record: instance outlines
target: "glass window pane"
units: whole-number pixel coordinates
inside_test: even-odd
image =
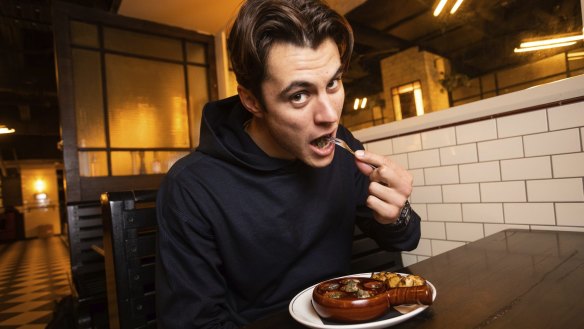
[[[559,54],[552,57],[546,58],[529,64],[516,67],[512,69],[502,71],[497,74],[499,88],[503,88],[525,82],[561,73],[566,71],[566,62],[564,54]],[[532,84],[527,84],[531,86],[542,84],[543,82]],[[519,89],[512,88],[516,90],[521,90]]]
[[[567,55],[568,59],[568,64],[569,68],[571,71],[579,69],[584,67],[584,48],[580,48],[569,52]]]
[[[182,61],[182,49],[180,40],[123,30],[112,28],[104,28],[104,44],[105,48],[119,51],[142,55],[146,55],[161,58]]]
[[[154,151],[124,151],[120,152],[112,152],[112,175],[119,176],[153,174],[161,174],[166,173],[171,166],[180,158],[188,154],[188,152]]]
[[[77,142],[79,147],[105,147],[104,118],[100,57],[98,52],[76,49],[72,50],[73,58],[73,74],[75,93],[75,111],[77,127]]]
[[[192,136],[192,143],[193,147],[197,146],[199,142],[200,128],[203,106],[209,101],[208,92],[207,69],[203,67],[192,66],[188,66],[189,91],[190,103],[190,116]]]
[[[87,152],[81,151],[78,152],[79,160],[79,170],[80,176],[87,177],[106,176],[108,175],[107,162],[107,157],[105,152]]]
[[[202,44],[196,43],[187,43],[187,61],[193,63],[201,64],[205,64],[207,63],[206,58],[206,46]]]
[[[490,74],[480,77],[481,82],[482,86],[483,92],[487,92],[496,90],[495,75],[493,74]]]
[[[583,75],[584,73],[584,69],[578,69],[580,70],[576,70],[571,72],[571,76]]]
[[[106,63],[108,102],[108,117],[111,147],[126,148],[162,148],[169,147],[186,148],[190,147],[185,91],[184,68],[180,65],[115,55],[106,55]]]
[[[460,86],[452,90],[452,99],[457,100],[473,96],[480,95],[481,90],[480,89],[480,84],[479,79],[471,79]]]
[[[97,26],[92,24],[85,23],[77,21],[71,21],[71,40],[72,44],[78,45],[87,46],[98,48],[99,47],[98,34]]]

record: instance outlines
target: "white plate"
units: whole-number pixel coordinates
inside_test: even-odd
[[[311,328],[320,329],[369,329],[384,328],[398,324],[410,318],[415,316],[427,308],[427,305],[418,305],[408,308],[413,309],[409,312],[392,318],[355,324],[325,324],[317,314],[312,305],[312,296],[313,288],[318,284],[315,284],[296,295],[289,304],[289,312],[294,319],[302,324]],[[370,277],[371,273],[362,273],[348,276],[365,277]],[[433,291],[433,300],[435,300],[437,292],[434,286],[428,281],[426,281],[431,287]]]

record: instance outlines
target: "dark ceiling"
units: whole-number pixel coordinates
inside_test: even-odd
[[[445,8],[437,18],[432,14],[439,0],[369,0],[346,15],[355,32],[356,46],[354,54],[354,69],[353,74],[349,74],[350,81],[346,81],[353,92],[372,93],[371,91],[380,91],[379,59],[415,46],[449,59],[456,73],[463,74],[470,78],[552,55],[565,49],[516,54],[512,51],[524,39],[570,32],[582,33],[582,14],[579,0],[465,0],[454,14],[450,15],[450,9],[456,0],[449,0]],[[363,79],[359,79],[361,74],[366,75]]]
[[[442,56],[450,60],[455,72],[473,77],[550,55],[566,49],[538,52],[531,54],[516,54],[512,51],[523,39],[551,34],[582,31],[582,18],[579,0],[466,0],[454,15],[449,15],[449,6],[438,18],[431,15],[438,0],[369,0],[345,15],[354,28],[356,43],[351,68],[345,79],[347,95],[380,92],[382,88],[379,65],[380,59],[415,46]],[[51,0],[0,0],[0,122],[18,130],[14,135],[0,135],[1,160],[13,160],[35,158],[61,158],[60,152],[56,147],[59,137],[59,122],[50,13]],[[68,2],[114,12],[121,0],[69,0]]]

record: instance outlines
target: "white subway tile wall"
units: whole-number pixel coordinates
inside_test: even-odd
[[[458,144],[463,144],[471,142],[475,142],[488,140],[492,140],[497,138],[497,134],[496,121],[492,119],[468,124],[461,125],[456,127],[457,141]]]
[[[520,114],[498,118],[497,120],[498,138],[512,137],[548,131],[548,124],[546,111],[533,111]]]
[[[414,178],[414,189],[410,198],[413,208],[422,217],[422,235],[418,247],[414,250],[402,253],[403,264],[407,266],[463,245],[467,243],[509,228],[584,231],[584,101],[570,104],[511,115],[372,142],[365,145],[368,150],[386,155],[410,171]]]

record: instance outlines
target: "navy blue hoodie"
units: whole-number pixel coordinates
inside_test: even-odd
[[[205,105],[202,121],[200,143],[196,151],[178,161],[168,173],[159,190],[157,207],[159,227],[157,278],[157,316],[159,328],[236,328],[286,306],[294,295],[310,285],[329,278],[348,274],[353,231],[355,223],[384,248],[390,250],[410,250],[416,247],[420,236],[419,218],[416,214],[404,232],[394,232],[373,220],[371,211],[364,206],[367,195],[368,178],[359,172],[351,155],[337,149],[331,164],[324,168],[312,168],[299,161],[277,159],[267,156],[244,131],[243,125],[250,117],[237,96]],[[336,135],[345,140],[355,149],[362,149],[362,145],[342,126]]]

